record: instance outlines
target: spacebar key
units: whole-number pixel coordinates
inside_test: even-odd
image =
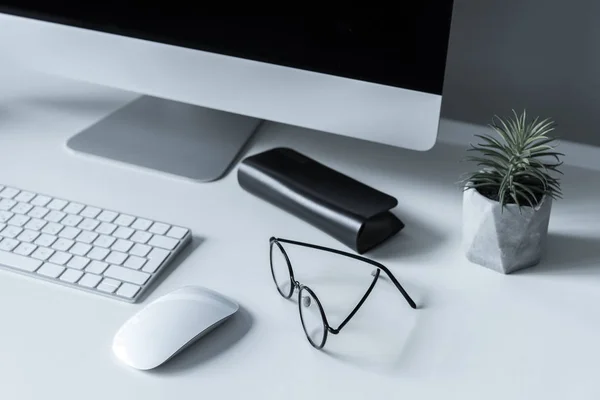
[[[43,263],[42,261],[24,256],[4,251],[0,251],[0,264],[16,269],[29,272],[33,272],[39,268]]]
[[[139,285],[143,285],[147,281],[151,274],[149,274],[128,268],[112,265],[102,274],[106,277],[113,278],[120,280],[125,281]]]

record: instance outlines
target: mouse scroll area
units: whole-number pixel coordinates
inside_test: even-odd
[[[164,296],[154,301],[130,318],[119,330],[113,339],[113,351],[119,360],[135,369],[146,370],[157,367],[177,354],[232,315],[237,311],[238,306],[229,300],[221,297],[213,292],[197,291],[184,291],[180,290]]]

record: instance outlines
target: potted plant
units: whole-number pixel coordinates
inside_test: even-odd
[[[513,109],[513,116],[509,118],[494,117],[490,126],[494,130],[489,134],[476,136],[483,142],[470,146],[468,151],[476,154],[465,158],[478,165],[478,170],[467,175],[463,182],[463,244],[468,260],[505,274],[540,263],[545,247],[553,198],[561,198],[560,182],[556,174],[562,174],[559,168],[562,164],[559,157],[564,155],[555,151],[554,138],[548,135],[555,129],[555,123],[549,119],[528,121],[525,110],[520,116]]]

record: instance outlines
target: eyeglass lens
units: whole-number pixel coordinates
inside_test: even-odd
[[[281,295],[287,298],[291,297],[293,290],[293,284],[291,278],[288,261],[282,250],[279,243],[273,242],[271,245],[271,267],[273,278],[277,287],[277,288]]]
[[[319,303],[315,296],[306,288],[302,288],[299,295],[300,302],[299,307],[302,324],[307,337],[313,346],[321,348],[325,339],[326,329]]]
[[[323,313],[320,303],[312,291],[306,287],[301,287],[299,294],[299,309],[302,325],[307,338],[314,347],[322,348],[326,340],[327,330]],[[271,272],[278,291],[284,298],[290,298],[294,291],[294,283],[292,278],[291,267],[289,263],[284,250],[278,242],[272,242],[270,249]]]

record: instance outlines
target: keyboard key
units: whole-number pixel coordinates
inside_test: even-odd
[[[14,197],[14,200],[21,202],[29,203],[35,196],[35,194],[31,192],[23,191],[21,191],[18,195]]]
[[[11,212],[13,212],[19,214],[26,214],[31,210],[33,209],[33,206],[27,203],[17,203],[13,208],[12,206]]]
[[[118,239],[111,247],[112,250],[123,252],[125,253],[129,251],[129,250],[133,245],[134,243],[128,240],[120,239]]]
[[[30,202],[33,206],[37,206],[44,207],[52,200],[50,197],[43,195],[37,195],[37,196],[33,198]]]
[[[85,218],[95,218],[101,211],[99,208],[95,207],[87,206],[78,214]]]
[[[16,202],[18,203],[11,208],[11,212],[13,212],[19,214],[26,214],[35,207],[27,203],[20,202]],[[7,201],[11,201],[13,200],[9,200]]]
[[[7,223],[11,225],[21,227],[27,223],[31,218],[28,216],[19,214],[15,214]]]
[[[94,245],[97,246],[101,247],[108,248],[116,241],[116,238],[109,236],[105,235],[101,235],[94,241]]]
[[[19,190],[14,188],[6,187],[0,192],[0,197],[3,198],[7,199],[11,199],[16,196],[19,192]]]
[[[74,241],[69,239],[63,238],[58,238],[60,239],[56,240],[52,246],[53,249],[59,251],[63,251],[65,252],[69,250],[75,243]]]
[[[67,214],[61,211],[53,210],[52,210],[43,218],[49,222],[53,222],[57,223],[61,221]]]
[[[136,243],[133,247],[129,252],[131,255],[135,255],[141,257],[145,257],[149,252],[153,248],[147,245]]]
[[[73,227],[67,226],[59,232],[58,236],[61,237],[69,239],[73,239],[78,236],[81,232],[81,230]]]
[[[154,235],[148,243],[150,245],[154,247],[158,247],[169,250],[172,250],[177,246],[178,242],[176,239],[170,238],[163,236],[158,235]]]
[[[97,233],[83,230],[78,236],[74,239],[80,242],[89,244],[93,242],[99,236]]]
[[[48,247],[49,247],[58,239],[56,236],[45,234],[41,234],[36,240],[34,243],[39,246]]]
[[[150,233],[142,231],[138,231],[132,235],[130,239],[131,240],[135,242],[144,244],[148,242],[152,236]]]
[[[114,222],[116,225],[128,227],[132,224],[135,219],[135,217],[128,215],[124,214],[120,214],[115,220]]]
[[[14,213],[7,211],[0,211],[0,223],[6,223],[14,217],[15,215]]]
[[[7,225],[7,224],[4,223],[0,223],[0,231],[1,231],[8,226]]]
[[[125,239],[129,239],[134,232],[135,232],[133,229],[125,227],[118,227],[113,233],[112,235],[118,238]]]
[[[84,256],[92,249],[91,245],[78,242],[77,242],[70,248],[69,252],[72,254],[80,256]]]
[[[143,268],[142,271],[150,273],[154,273],[167,258],[170,254],[170,252],[159,248],[154,248],[147,256],[149,260]]]
[[[28,216],[29,216],[33,218],[44,218],[50,211],[50,210],[44,207],[34,207],[30,212],[29,210]]]
[[[73,202],[71,202],[61,211],[63,211],[70,214],[74,214],[76,215],[80,213],[84,208],[85,206],[81,204]]]
[[[104,260],[104,259],[110,252],[108,249],[99,247],[94,247],[87,255],[88,258],[95,260],[100,260],[98,261]]]
[[[109,285],[105,283],[105,280],[104,280],[95,288],[98,290],[107,293],[111,294],[114,293],[117,288],[117,287]]]
[[[0,235],[4,237],[10,238],[14,238],[18,236],[23,230],[24,229],[19,227],[13,226],[8,226],[0,232]]]
[[[117,291],[117,295],[130,299],[134,297],[140,289],[140,287],[139,286],[127,283],[123,283],[119,288]]]
[[[149,232],[154,234],[163,235],[169,230],[170,227],[171,226],[163,223],[156,222],[150,227]]]
[[[46,207],[53,210],[63,210],[63,209],[68,203],[67,201],[60,199],[54,199],[48,203]]]
[[[0,222],[6,222],[14,216],[15,214],[7,210],[0,210]]]
[[[47,221],[40,219],[36,218],[32,218],[27,224],[25,224],[24,228],[36,231],[41,231],[41,230],[47,223]]]
[[[42,230],[43,233],[46,233],[52,235],[58,235],[58,234],[63,228],[63,226],[59,224],[55,223],[47,223]]]
[[[132,283],[139,285],[143,285],[149,279],[150,275],[146,273],[115,265],[111,265],[104,273],[104,276]]]
[[[32,258],[35,258],[40,260],[45,261],[53,255],[55,251],[51,249],[43,247],[38,247],[31,255]]]
[[[76,215],[67,215],[61,222],[61,224],[68,226],[73,227],[77,226],[83,219],[83,217]]]
[[[146,231],[152,225],[152,221],[145,219],[141,218],[137,218],[130,227],[137,230]]]
[[[112,211],[104,210],[95,218],[99,220],[99,221],[106,222],[113,222],[116,218],[118,215],[118,213]]]
[[[42,261],[23,256],[5,251],[0,251],[0,264],[8,267],[17,269],[22,271],[33,272],[39,268],[42,264]],[[1,248],[1,242],[0,245]]]
[[[49,262],[60,265],[63,265],[67,263],[72,257],[73,256],[69,254],[61,251],[57,251],[50,257]]]
[[[109,264],[105,262],[98,261],[94,260],[89,263],[85,270],[87,272],[95,274],[100,275],[105,271]]]
[[[141,269],[146,262],[147,260],[144,258],[139,257],[130,255],[127,259],[123,264],[126,267],[131,268],[137,270]]]
[[[188,229],[173,226],[167,233],[167,236],[180,240],[184,238],[188,231]]]
[[[56,278],[62,274],[65,270],[65,268],[61,266],[50,263],[44,263],[37,271],[38,274],[46,276],[52,278]]]
[[[117,227],[115,224],[103,222],[94,230],[100,234],[109,235],[110,235],[115,231]]]
[[[14,249],[14,253],[26,256],[29,256],[37,247],[36,245],[29,243],[21,243]]]
[[[108,278],[103,278],[105,279],[101,282],[111,286],[112,286],[116,288],[120,286],[122,283],[123,282],[114,279]]]
[[[34,241],[40,234],[39,232],[26,229],[17,236],[17,239],[23,242],[27,242],[29,243]]]
[[[0,210],[4,210],[7,211],[14,207],[17,203],[17,201],[10,199],[3,199],[1,200],[0,201]]]
[[[87,218],[85,218],[79,223],[78,228],[91,231],[95,229],[100,223],[99,221],[93,219]]]
[[[63,281],[70,283],[75,283],[82,277],[84,273],[81,271],[73,269],[67,268],[65,272],[60,276],[60,280]]]
[[[14,215],[14,213],[7,211],[0,211],[0,222],[5,223],[9,221]]]
[[[91,288],[93,288],[103,279],[99,276],[94,274],[86,273],[85,274],[77,283],[79,284],[79,285]]]
[[[68,267],[80,270],[84,269],[90,262],[90,259],[83,257],[77,256],[75,256],[71,258],[67,264]]]
[[[11,251],[20,244],[20,242],[14,239],[10,238],[4,238],[0,243],[0,250]]]
[[[111,264],[120,265],[126,260],[128,256],[127,254],[116,251],[112,251],[106,258],[105,260],[106,262]]]

